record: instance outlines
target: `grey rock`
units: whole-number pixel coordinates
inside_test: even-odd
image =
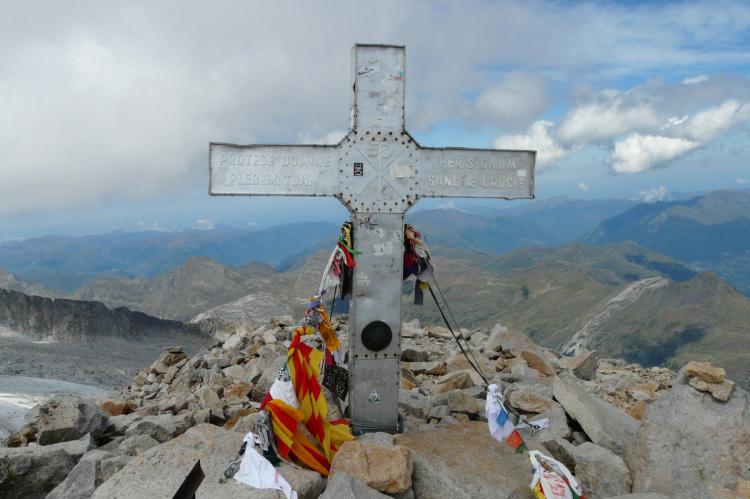
[[[401,389],[399,391],[399,407],[402,413],[422,419],[426,419],[429,411],[433,404],[427,399],[414,391],[409,391]]]
[[[479,408],[479,403],[477,399],[460,390],[449,392],[449,398],[447,407],[449,412],[458,412],[470,415],[478,414]]]
[[[72,394],[61,394],[53,396],[30,410],[25,417],[28,423],[37,430],[37,441],[41,446],[79,439],[87,433],[91,433],[94,438],[99,438],[104,432],[108,424],[106,414],[91,400],[85,399],[78,395]]]
[[[541,442],[557,437],[564,438],[569,438],[572,433],[567,421],[567,416],[564,410],[557,403],[555,406],[549,410],[529,418],[530,422],[543,419],[548,419],[549,427],[538,432],[534,437]]]
[[[449,415],[449,411],[448,406],[444,405],[437,405],[429,408],[427,414],[427,418],[430,419],[434,418],[437,419],[441,419]]]
[[[101,462],[100,469],[101,476],[102,482],[107,481],[115,473],[124,467],[132,458],[131,456],[127,456],[117,455],[105,459]]]
[[[579,445],[586,442],[590,442],[591,441],[584,432],[580,431],[573,431],[570,438],[571,442],[576,445]]]
[[[526,413],[543,413],[559,407],[557,403],[553,401],[551,397],[545,397],[531,391],[523,390],[512,390],[508,399],[510,406]]]
[[[121,442],[127,437],[121,436],[116,436],[112,437],[109,442],[105,444],[98,447],[98,449],[104,451],[116,454],[120,452],[119,448]]]
[[[428,361],[430,355],[430,351],[418,347],[410,348],[407,347],[402,350],[401,355],[401,360],[405,362],[424,362]]]
[[[190,416],[186,415],[175,415],[163,414],[165,415],[147,416],[143,417],[128,427],[125,432],[125,436],[130,437],[140,435],[147,435],[152,437],[159,442],[164,442],[185,432],[192,424],[192,420]]]
[[[638,428],[638,422],[630,416],[591,394],[572,375],[564,374],[555,378],[553,385],[554,397],[562,406],[570,417],[577,421],[592,441],[622,456]]]
[[[532,494],[528,487],[529,479],[528,460],[509,446],[496,441],[489,434],[486,423],[473,421],[468,423],[442,426],[437,429],[397,435],[394,443],[411,448],[414,466],[413,477],[413,489],[415,497],[427,499],[447,498],[466,499],[481,497],[489,497],[502,499],[532,498]]]
[[[114,434],[120,435],[124,435],[126,430],[130,426],[135,422],[143,417],[142,415],[134,413],[133,414],[114,416],[109,416],[108,420],[109,424],[107,431]]]
[[[211,356],[206,359],[207,367],[210,369],[217,366],[220,370],[230,365],[230,361],[228,357],[224,356]]]
[[[322,499],[388,499],[390,496],[383,494],[376,490],[369,487],[360,480],[347,473],[341,472],[337,472],[329,479],[325,492],[319,497]]]
[[[631,471],[634,492],[653,492],[677,496],[710,497],[721,494],[721,489],[733,490],[740,478],[747,480],[750,476],[748,456],[750,456],[750,394],[737,386],[732,396],[726,403],[717,401],[709,394],[695,390],[687,384],[686,376],[681,372],[671,390],[648,406],[641,426],[631,444],[626,461]]]
[[[559,437],[558,437],[541,442],[546,448],[551,456],[566,466],[569,470],[574,471],[576,462],[574,457],[576,446],[564,439]]]
[[[31,499],[42,498],[62,482],[74,467],[79,459],[94,445],[90,435],[86,435],[82,439],[43,446],[37,445],[15,448],[0,448],[0,496],[4,499]]]
[[[95,449],[85,454],[67,476],[64,481],[52,490],[46,497],[46,499],[86,499],[90,498],[94,491],[104,480],[100,470],[101,464],[103,460],[113,457],[111,453]]]
[[[245,367],[241,365],[232,365],[225,368],[221,371],[225,377],[234,378],[241,378],[245,373]]]
[[[582,488],[587,498],[596,499],[602,499],[617,495],[627,494],[631,492],[632,482],[629,471],[623,460],[611,451],[588,441],[575,448],[573,456],[576,462],[574,473]]]
[[[450,415],[449,415],[442,417],[438,426],[442,426],[449,425],[458,424],[460,423],[457,418],[454,417]]]
[[[249,432],[254,430],[257,420],[261,417],[262,413],[261,412],[257,412],[240,417],[233,426],[229,427],[229,424],[226,429],[230,429],[235,432],[238,432],[244,435]]]
[[[263,374],[258,378],[251,394],[251,400],[258,402],[262,401],[266,394],[277,377],[279,372],[284,366],[287,360],[286,356],[276,356],[270,364],[263,370]]]
[[[375,432],[371,433],[366,433],[361,435],[357,437],[357,441],[364,443],[379,443],[392,445],[394,441],[394,435],[388,433],[380,432]]]
[[[580,379],[588,380],[592,380],[595,378],[599,359],[598,355],[596,351],[589,351],[584,360],[577,366],[573,368],[573,374]]]
[[[118,452],[130,456],[136,456],[142,452],[158,445],[161,443],[149,435],[143,434],[139,435],[135,435],[124,439],[118,447]]]
[[[119,499],[172,497],[188,473],[199,459],[206,477],[196,494],[199,499],[226,497],[241,499],[276,499],[280,496],[273,490],[258,490],[231,480],[222,483],[218,482],[230,460],[237,457],[244,436],[206,423],[192,428],[173,440],[150,449],[135,457],[96,490],[93,497],[97,499]],[[286,479],[302,499],[317,497],[324,491],[326,480],[316,472],[299,468],[283,463],[277,470]]]

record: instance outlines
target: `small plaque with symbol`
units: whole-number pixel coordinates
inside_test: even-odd
[[[356,176],[363,176],[364,170],[364,168],[363,163],[359,162],[355,162],[353,168],[353,175]]]

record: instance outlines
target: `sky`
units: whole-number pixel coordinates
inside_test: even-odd
[[[651,202],[668,198],[675,193],[750,187],[750,3],[741,1],[671,2],[412,1],[198,2],[191,1],[71,2],[7,2],[0,23],[0,241],[48,234],[84,234],[123,230],[173,230],[231,224],[253,229],[296,220],[344,220],[347,212],[333,199],[230,198],[207,196],[208,143],[336,143],[348,129],[351,46],[356,42],[406,45],[406,127],[422,145],[537,149],[536,197],[629,198]],[[422,200],[418,206],[437,207],[445,200]]]

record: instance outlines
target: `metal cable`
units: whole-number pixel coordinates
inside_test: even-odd
[[[450,324],[431,286],[428,286],[430,293],[434,300],[439,312],[457,344],[460,350],[469,364],[482,379],[487,387],[489,382],[476,359],[467,341],[460,332],[458,337]],[[528,424],[534,434],[541,429],[536,425],[528,420],[525,416],[519,413],[510,406],[501,403],[509,413],[513,414],[517,418],[514,424],[523,423]],[[440,291],[439,285],[431,271],[431,276],[445,304],[446,308],[450,311],[447,301]],[[465,350],[459,339],[459,336],[467,343]],[[468,350],[469,354],[465,351]],[[470,353],[471,359],[469,357]]]
[[[431,279],[434,282],[440,296],[449,314],[453,321],[454,325],[458,331],[458,338],[463,339],[470,356],[472,356],[470,361],[467,356],[467,360],[471,364],[472,359],[475,365],[475,369],[485,382],[487,384],[486,377],[469,344],[467,339],[463,335],[460,329],[458,322],[453,314],[448,302],[443,293],[435,276],[432,266],[428,264],[430,273]],[[433,297],[444,320],[447,324],[448,322],[440,307],[434,294],[430,288]],[[455,339],[460,348],[461,347],[459,339]],[[448,326],[452,333],[453,333],[452,329]],[[456,335],[454,333],[454,340]]]
[[[430,293],[438,308],[438,310],[462,353],[471,367],[474,369],[484,382],[486,386],[490,384],[482,371],[469,357],[449,322],[431,286],[428,286]]]

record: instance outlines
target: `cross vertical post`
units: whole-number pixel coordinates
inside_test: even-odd
[[[350,130],[338,145],[239,145],[212,143],[209,150],[209,194],[217,195],[334,196],[352,213],[354,248],[360,252],[356,257],[350,306],[349,394],[348,410],[354,432],[399,431],[398,399],[400,375],[404,217],[406,211],[421,197],[447,197],[529,199],[534,197],[534,179],[535,151],[515,151],[457,148],[422,148],[405,129],[405,50],[403,46],[356,44],[352,54],[352,91]]]

